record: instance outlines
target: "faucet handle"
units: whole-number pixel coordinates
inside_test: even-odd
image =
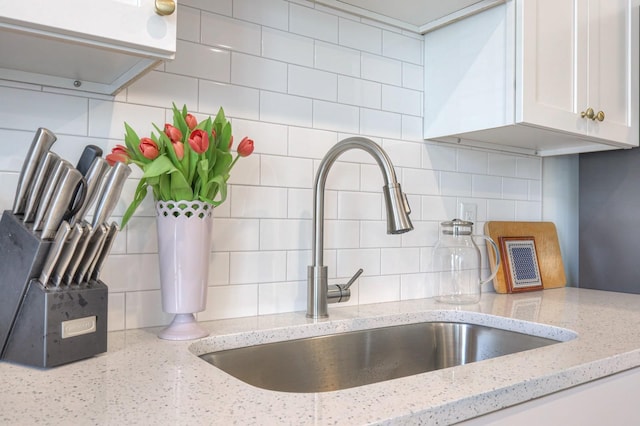
[[[334,303],[345,302],[349,300],[351,293],[349,288],[359,277],[363,273],[363,269],[361,267],[354,275],[346,284],[330,285],[328,289],[327,297],[328,303]]]
[[[407,214],[410,214],[411,212],[411,208],[406,193],[403,192],[402,195],[403,195],[403,199],[404,209]]]

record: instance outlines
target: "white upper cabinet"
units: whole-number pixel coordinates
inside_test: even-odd
[[[424,139],[440,139],[478,145],[499,144],[506,149],[548,155],[634,147],[639,145],[638,130],[639,75],[638,58],[638,0],[508,0],[504,4],[425,34],[425,104]]]
[[[4,79],[113,95],[131,81],[160,62],[174,57],[176,48],[176,12],[161,16],[156,10],[157,5],[168,14],[176,6],[175,2],[159,0],[64,0],[57,1],[40,0],[0,0],[0,79]]]

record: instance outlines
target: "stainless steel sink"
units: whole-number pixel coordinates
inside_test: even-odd
[[[269,390],[298,393],[335,391],[479,361],[554,344],[560,341],[480,325],[448,322],[425,322],[421,323],[387,327],[272,343],[219,351],[203,354],[201,358],[231,375],[251,385]]]

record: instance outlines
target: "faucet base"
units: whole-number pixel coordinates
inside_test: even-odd
[[[327,266],[308,266],[308,278],[307,301],[307,312],[306,316],[309,318],[324,318],[328,317],[328,304],[327,300],[328,288],[328,270]]]

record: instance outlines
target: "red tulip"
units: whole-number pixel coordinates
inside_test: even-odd
[[[157,144],[152,139],[148,138],[141,138],[140,143],[138,147],[143,156],[149,160],[153,160],[158,157],[159,153],[159,149]]]
[[[126,164],[130,163],[130,156],[128,151],[126,147],[118,144],[113,148],[111,153],[106,156],[105,158],[109,165],[112,166],[117,162],[122,162]]]
[[[238,154],[242,157],[246,157],[250,155],[254,150],[254,142],[253,140],[248,138],[249,137],[244,137],[242,141],[240,143],[237,150]]]
[[[190,146],[196,153],[201,154],[207,151],[209,145],[209,141],[207,133],[203,130],[199,129],[195,129],[191,134],[188,140]]]
[[[173,147],[175,152],[178,159],[178,160],[182,160],[184,156],[184,144],[181,142],[172,142]]]
[[[170,124],[166,123],[168,124],[165,124],[165,132],[166,134],[170,139],[174,143],[182,140],[182,136],[183,136],[180,130]]]
[[[185,118],[186,123],[189,129],[192,130],[197,126],[197,120],[192,114],[188,113]]]

